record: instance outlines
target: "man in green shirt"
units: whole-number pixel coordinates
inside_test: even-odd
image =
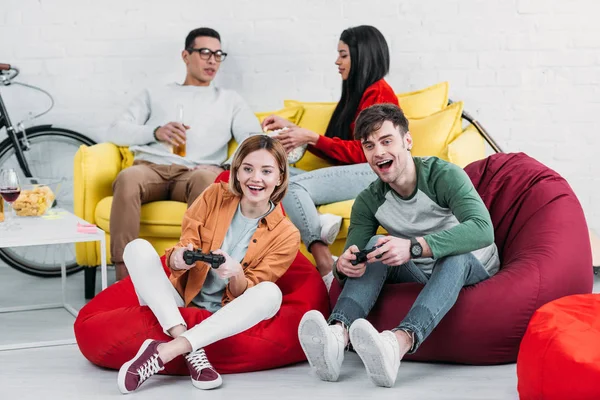
[[[395,383],[400,361],[405,354],[414,352],[455,303],[461,288],[487,279],[498,271],[500,263],[489,213],[465,172],[457,166],[435,157],[418,158],[411,155],[413,140],[408,129],[408,121],[397,105],[379,104],[362,111],[357,120],[354,136],[361,141],[365,156],[378,178],[358,196],[352,209],[350,226],[344,252],[334,265],[334,273],[344,288],[328,321],[316,310],[308,311],[299,325],[299,339],[309,361],[321,379],[332,382],[338,379],[345,348],[350,342],[365,364],[369,377],[377,386],[392,387]],[[385,283],[417,282],[425,285],[407,315],[393,330],[380,333],[365,319],[376,302]],[[358,249],[373,249],[366,257],[366,262],[356,262]],[[375,235],[380,226],[387,230],[388,236]]]

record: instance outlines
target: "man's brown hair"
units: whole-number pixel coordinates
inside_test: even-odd
[[[356,121],[354,132],[354,139],[363,142],[374,132],[380,129],[385,121],[389,121],[399,130],[402,137],[408,132],[408,121],[401,109],[394,104],[387,103],[383,104],[377,104],[369,107],[361,111]]]

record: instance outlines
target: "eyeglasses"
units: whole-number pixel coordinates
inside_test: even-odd
[[[221,62],[226,58],[227,54],[221,50],[213,51],[207,48],[198,48],[200,49],[192,48],[188,48],[187,50],[189,53],[198,52],[200,56],[200,58],[204,60],[209,60],[214,54],[215,61],[217,62]]]

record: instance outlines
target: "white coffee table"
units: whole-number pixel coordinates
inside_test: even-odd
[[[72,243],[100,241],[102,291],[107,287],[106,247],[105,232],[97,227],[95,233],[81,233],[77,231],[77,224],[86,222],[68,211],[58,208],[54,208],[42,217],[21,217],[17,219],[20,229],[12,230],[7,234],[0,234],[0,247],[11,247],[41,245],[63,245],[61,269],[62,297],[62,303],[53,303],[14,307],[0,308],[0,313],[63,308],[76,318],[79,312],[66,301],[66,266],[65,261],[67,245]],[[75,344],[75,339],[60,340],[4,345],[0,345],[0,351],[7,350]]]

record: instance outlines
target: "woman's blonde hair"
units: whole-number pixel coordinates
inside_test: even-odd
[[[242,191],[240,183],[237,177],[237,173],[244,159],[251,153],[262,149],[266,150],[274,157],[277,162],[280,174],[280,182],[271,195],[271,202],[278,204],[282,200],[286,193],[288,188],[289,174],[289,170],[287,162],[287,155],[283,146],[278,140],[263,134],[256,134],[245,139],[240,145],[236,151],[231,165],[230,178],[229,184],[231,192],[238,196],[242,196]]]

